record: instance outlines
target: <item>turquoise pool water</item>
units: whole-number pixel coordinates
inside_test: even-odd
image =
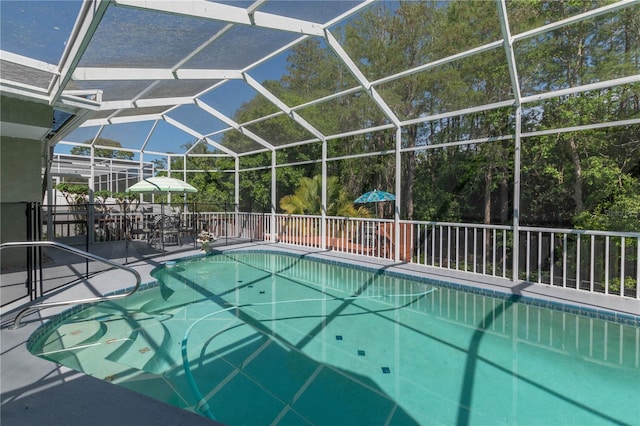
[[[560,424],[583,425],[638,424],[640,420],[640,330],[634,325],[586,316],[504,298],[491,297],[400,275],[335,264],[278,253],[254,252],[229,252],[178,261],[172,268],[158,268],[153,274],[159,283],[126,299],[97,305],[66,315],[42,328],[30,341],[30,351],[39,356],[230,425],[304,425],[373,425],[452,424],[469,425]]]

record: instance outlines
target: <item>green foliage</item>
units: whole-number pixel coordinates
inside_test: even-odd
[[[321,201],[322,179],[321,175],[317,175],[312,178],[302,177],[294,194],[287,195],[281,198],[280,203],[280,207],[286,214],[311,214],[316,215],[321,214],[321,209],[322,205]],[[352,199],[344,190],[334,175],[327,178],[326,186],[327,188],[327,215],[331,216],[348,217],[368,217],[369,212],[362,208],[356,209],[353,204]]]
[[[609,293],[619,293],[621,288],[621,279],[617,277],[609,281]],[[635,290],[637,286],[637,282],[634,278],[630,276],[626,276],[624,281],[624,285],[625,289],[631,290]]]
[[[63,183],[56,184],[55,189],[61,192],[69,205],[74,205],[83,204],[88,202],[89,189],[87,185]]]
[[[122,151],[117,149],[95,148],[95,157],[108,158],[112,158],[129,160],[133,159],[134,155],[132,152]],[[110,146],[116,148],[123,148],[120,142],[114,140],[103,138],[99,138],[95,141],[95,145],[102,146]],[[91,156],[91,148],[87,146],[87,147],[76,146],[71,149],[70,153],[76,155],[80,155]],[[92,141],[88,140],[82,144],[91,145]]]
[[[113,193],[112,197],[114,198],[122,213],[128,212],[132,212],[136,211],[140,203],[140,199],[139,194],[133,193],[119,193]]]
[[[640,127],[636,125],[553,134],[523,139],[522,183],[521,188],[522,223],[595,229],[636,231],[640,229],[638,210],[640,147]],[[550,32],[523,44],[519,58],[521,75],[532,75],[523,86],[525,94],[600,81],[636,74],[639,44],[638,38],[630,36],[640,22],[640,14],[637,9],[630,8]],[[640,89],[636,83],[603,90],[598,90],[546,100],[531,110],[530,130],[542,130],[587,125],[603,121],[623,120],[637,115],[640,103]],[[580,13],[592,7],[589,2],[560,2],[517,0],[510,3],[513,26],[525,30],[531,26],[550,19],[557,20]]]

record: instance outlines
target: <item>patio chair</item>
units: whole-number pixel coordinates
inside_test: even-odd
[[[180,218],[176,216],[166,215],[155,215],[153,223],[151,226],[151,230],[148,244],[153,245],[159,243],[164,247],[165,244],[174,244],[182,245],[180,237],[181,231]]]
[[[186,215],[184,220],[180,220],[179,228],[181,237],[186,236],[191,237],[192,240],[195,241],[197,225],[196,224],[195,216],[191,215]]]
[[[129,216],[124,218],[124,238],[127,240],[140,240],[144,239],[148,240],[149,238],[150,229],[146,223],[146,220]]]
[[[363,223],[362,232],[360,236],[360,244],[364,247],[371,248],[375,248],[378,236],[377,224],[371,223],[365,222],[367,223]]]

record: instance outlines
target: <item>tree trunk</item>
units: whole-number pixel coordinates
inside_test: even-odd
[[[509,188],[506,173],[502,173],[502,178],[500,182],[500,224],[506,224],[509,219]]]
[[[569,137],[569,143],[571,155],[575,170],[575,179],[573,187],[573,193],[572,197],[575,203],[575,213],[576,215],[580,213],[584,210],[583,197],[583,174],[577,144],[573,135]]]
[[[484,178],[485,182],[484,201],[484,224],[491,224],[491,196],[492,174],[493,168],[490,166],[488,166],[485,171]]]
[[[415,156],[415,151],[410,151],[405,154],[409,156],[408,161],[404,162],[406,166],[405,181],[405,190],[403,193],[404,202],[407,208],[406,213],[407,220],[413,220],[414,211],[413,192],[415,176],[416,161]],[[417,130],[417,126],[411,126],[407,129],[408,141],[408,147],[415,147],[416,143]]]

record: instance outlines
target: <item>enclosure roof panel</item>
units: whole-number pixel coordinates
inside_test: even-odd
[[[600,23],[633,23],[639,8],[637,0],[568,5],[563,9],[559,3],[533,17],[527,15],[530,5],[503,1],[415,2],[361,0],[335,1],[258,0],[254,1],[160,0],[18,0],[0,2],[0,92],[4,95],[32,99],[71,114],[77,133],[84,127],[99,129],[97,135],[120,133],[107,128],[130,123],[140,140],[116,141],[136,152],[187,153],[193,144],[207,144],[216,155],[241,156],[257,152],[338,139],[342,135],[399,129],[467,111],[472,114],[478,111],[546,99],[563,89],[562,95],[639,82],[637,54],[617,48],[620,33],[594,34]],[[586,34],[583,52],[590,56],[578,80],[565,77],[559,40]],[[50,143],[71,146],[84,140],[69,129],[56,135],[56,129],[50,133]],[[546,43],[558,57],[538,57],[530,52]],[[539,70],[558,77],[556,81],[540,81]],[[327,120],[328,112],[341,112],[340,119]],[[611,45],[606,56],[597,57],[603,45]],[[439,31],[444,22],[457,31]],[[456,76],[457,86],[450,84],[450,76]]]

